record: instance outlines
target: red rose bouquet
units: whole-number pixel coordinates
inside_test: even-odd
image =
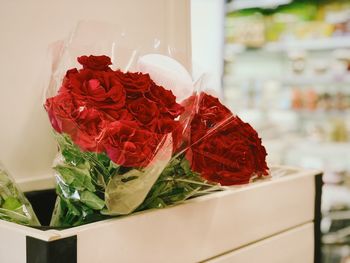
[[[177,101],[172,92],[154,83],[148,74],[125,72],[110,69],[111,61],[108,56],[80,56],[77,61],[82,65],[81,69],[71,69],[67,71],[56,96],[46,99],[45,107],[59,144],[60,152],[55,162],[58,197],[51,226],[72,226],[98,220],[110,215],[125,215],[137,210],[154,207],[155,201],[165,196],[169,205],[191,197],[192,184],[196,184],[196,191],[212,189],[213,185],[206,183],[196,175],[188,172],[187,181],[181,181],[181,188],[184,193],[175,193],[174,186],[165,194],[158,191],[155,199],[153,186],[164,170],[176,167],[171,159],[174,147],[180,142],[178,136],[183,128],[178,118],[185,109]],[[178,163],[179,167],[185,165]]]
[[[232,185],[249,183],[252,179],[266,175],[268,170],[265,160],[267,154],[256,131],[248,124],[243,122],[239,117],[233,115],[231,111],[221,104],[218,99],[205,93],[200,93],[199,98],[191,98],[183,104],[190,108],[194,105],[191,101],[197,99],[196,105],[198,105],[197,109],[192,118],[190,128],[190,146],[186,153],[186,157],[189,161],[193,170],[201,174],[202,177],[212,182],[217,182],[223,185]]]
[[[171,91],[155,83],[148,74],[112,70],[110,57],[105,56],[82,56],[77,59],[83,68],[68,70],[56,95],[46,100],[45,107],[59,144],[60,152],[55,162],[58,196],[51,226],[73,226],[99,220],[109,216],[124,215],[137,211],[174,205],[190,198],[223,189],[222,186],[229,185],[244,184],[267,174],[268,169],[265,162],[266,152],[255,130],[235,116],[215,98],[203,92],[189,97],[180,104],[176,102],[176,98]]]

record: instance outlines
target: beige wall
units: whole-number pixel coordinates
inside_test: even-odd
[[[86,0],[61,0],[57,1],[39,0],[24,1],[18,0],[2,0],[0,6],[0,81],[0,159],[15,178],[48,176],[51,172],[50,167],[56,151],[48,120],[42,106],[42,96],[44,87],[45,59],[48,45],[52,42],[65,37],[79,20],[85,19],[110,22],[121,25],[125,28],[136,29],[146,37],[150,37],[156,34],[162,41],[166,40],[171,45],[186,50],[180,60],[190,68],[190,41],[189,0],[110,0],[92,1]]]
[[[224,32],[225,0],[191,0],[191,16],[192,38],[192,53],[193,73],[194,79],[198,78],[201,74],[206,73],[206,87],[215,92],[212,93],[222,97],[222,82],[223,70]]]

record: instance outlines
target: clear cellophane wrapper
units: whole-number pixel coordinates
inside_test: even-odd
[[[40,223],[35,214],[30,203],[28,201],[23,192],[19,188],[14,181],[0,161],[0,219],[20,224],[32,226],[40,226]]]

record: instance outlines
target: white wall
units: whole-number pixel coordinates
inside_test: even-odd
[[[146,37],[157,36],[161,39],[165,39],[173,46],[186,50],[185,55],[179,59],[188,66],[190,65],[190,39],[189,0],[103,0],[99,1],[77,0],[63,0],[57,1],[35,0],[28,1],[16,0],[2,0],[0,10],[0,81],[0,159],[14,176],[18,178],[27,177],[39,177],[51,174],[51,164],[56,152],[56,147],[47,118],[42,106],[43,80],[46,73],[44,65],[48,45],[52,42],[66,37],[79,20],[87,19],[110,22],[121,25],[125,28],[135,29]]]
[[[193,74],[195,78],[200,76],[203,72],[209,75],[206,81],[207,88],[214,90],[219,95],[221,95],[222,87],[223,63],[224,30],[225,0],[191,0],[191,6],[192,34],[192,52]]]

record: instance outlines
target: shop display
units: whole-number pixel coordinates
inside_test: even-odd
[[[342,171],[334,172],[333,174],[325,178],[324,178],[327,184],[324,188],[324,193],[326,198],[322,206],[323,208],[322,230],[323,234],[322,238],[323,246],[323,258],[325,263],[340,262],[346,262],[349,258],[349,247],[348,245],[350,241],[349,237],[350,235],[349,229],[350,217],[350,209],[348,199],[349,201],[350,194],[348,190],[349,186],[349,171]]]
[[[227,42],[232,43],[236,43],[245,45],[249,47],[258,47],[262,46],[265,42],[265,32],[264,17],[259,13],[252,10],[241,15],[237,15],[234,13],[228,16],[227,22],[228,26],[226,27],[227,33]]]
[[[224,90],[225,98],[231,108],[247,120],[251,121],[260,133],[269,153],[269,162],[320,169],[325,171],[325,193],[335,184],[342,187],[342,195],[333,190],[332,195],[326,194],[322,202],[333,204],[323,210],[324,216],[322,224],[329,227],[323,229],[323,263],[341,263],[349,261],[349,207],[349,187],[347,183],[350,169],[349,164],[350,149],[349,145],[350,135],[350,40],[350,1],[334,1],[292,1],[288,4],[263,8],[239,10],[226,15],[226,40]],[[265,40],[258,45],[252,45],[248,42],[238,41],[232,37],[241,30],[235,31],[234,24],[240,19],[246,23],[240,27],[248,27],[252,21],[257,21],[258,16],[261,26]],[[338,195],[341,200],[335,200]]]
[[[350,4],[346,1],[322,1],[318,2],[312,1],[293,1],[291,4],[283,5],[273,9],[247,9],[229,13],[226,18],[226,43],[244,44],[248,47],[261,47],[265,44],[271,42],[284,42],[292,40],[303,40],[318,39],[347,36],[350,34]]]
[[[270,124],[269,117],[275,111],[281,111],[295,116],[298,120],[294,130],[309,138],[313,137],[320,141],[330,141],[343,142],[348,140],[350,133],[350,122],[347,116],[350,111],[350,92],[348,88],[350,81],[349,62],[348,57],[350,49],[337,49],[331,52],[319,52],[315,54],[310,51],[293,51],[280,55],[280,60],[272,59],[265,62],[266,67],[276,67],[275,64],[280,65],[279,71],[274,74],[267,70],[266,77],[261,74],[255,77],[254,68],[250,68],[251,73],[243,69],[249,67],[250,59],[249,52],[237,54],[233,67],[227,67],[227,76],[224,87],[227,101],[234,110],[243,113],[247,110],[253,110],[265,112],[264,117]],[[246,75],[236,75],[235,71],[241,69]],[[281,130],[280,136],[282,137],[285,130]],[[282,120],[277,120],[276,125]]]
[[[40,223],[37,218],[29,202],[10,176],[1,163],[0,164],[0,219],[25,225],[40,226]]]
[[[44,99],[40,105],[47,114],[47,121],[52,127],[52,134],[57,143],[56,158],[46,155],[53,161],[51,177],[56,179],[54,189],[42,184],[43,178],[33,178],[26,186],[26,195],[33,205],[41,222],[41,226],[33,213],[32,221],[17,221],[8,217],[0,221],[0,261],[36,263],[59,262],[74,263],[115,262],[245,262],[282,262],[292,259],[298,262],[320,262],[320,207],[322,188],[322,171],[288,166],[267,166],[267,152],[258,132],[238,114],[212,95],[203,78],[193,81],[189,72],[175,59],[180,52],[189,62],[191,54],[171,45],[177,42],[177,34],[165,28],[163,37],[148,37],[143,34],[146,28],[152,29],[158,22],[151,19],[151,24],[144,23],[142,33],[134,19],[137,33],[100,23],[90,22],[82,27],[78,25],[76,31],[64,42],[56,41],[48,70]],[[266,110],[282,108],[295,112],[319,111],[319,89],[312,87],[305,92],[304,88],[294,85],[297,95],[291,93],[283,106],[276,98],[284,85],[271,79],[264,82],[249,81],[246,102],[250,107]],[[258,15],[245,36],[244,27],[234,40],[253,48],[260,48],[267,40],[265,33],[268,26],[260,24],[262,16]],[[2,209],[22,212],[21,202],[33,212],[24,195],[17,190],[13,197],[0,195],[0,219]],[[171,26],[181,28],[173,19],[174,8],[179,1],[160,4],[160,13]],[[292,60],[291,74],[302,75],[309,70],[306,55]],[[343,124],[337,122],[336,129],[331,131],[332,139],[341,141],[347,139]],[[0,183],[12,189],[15,185],[2,178],[0,168]],[[50,225],[46,224],[50,212],[53,207]],[[318,67],[317,74],[322,74],[324,68]],[[189,5],[184,6],[184,11],[189,12]],[[123,26],[130,22],[123,18]]]

